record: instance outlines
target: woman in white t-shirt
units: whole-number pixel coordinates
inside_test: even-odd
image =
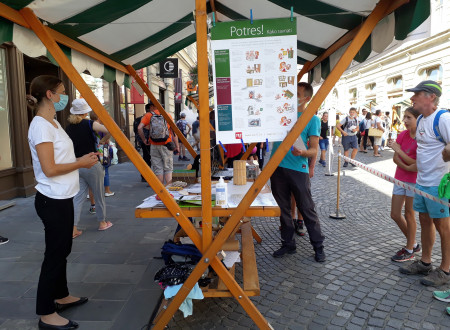
[[[67,258],[71,251],[72,243],[72,232],[74,220],[73,198],[79,190],[79,180],[78,169],[91,167],[98,162],[97,154],[91,153],[76,160],[72,141],[55,118],[56,111],[64,110],[68,102],[68,98],[61,80],[53,76],[38,76],[31,82],[30,93],[27,97],[28,105],[34,109],[36,115],[29,126],[28,139],[31,152],[35,176],[37,183],[36,187],[35,208],[44,225],[46,247],[37,290],[36,307],[36,313],[40,315],[39,324],[39,329],[74,329],[78,327],[77,323],[60,316],[57,312],[68,308],[86,303],[88,299],[84,297],[80,298],[69,295],[67,284],[66,270]]]

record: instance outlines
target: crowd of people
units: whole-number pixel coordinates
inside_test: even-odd
[[[398,268],[402,274],[424,274],[421,283],[428,286],[450,285],[450,223],[449,208],[436,200],[448,201],[448,196],[439,197],[441,180],[448,175],[450,168],[450,112],[438,109],[442,88],[435,81],[425,81],[407,91],[415,93],[411,98],[412,106],[406,109],[401,124],[398,119],[392,120],[379,109],[373,114],[364,109],[359,117],[356,108],[351,108],[344,118],[337,117],[335,128],[328,125],[328,114],[324,113],[321,118],[313,116],[301,134],[306,149],[291,148],[270,177],[273,196],[281,210],[280,223],[281,247],[272,253],[275,259],[296,253],[295,234],[304,236],[306,227],[316,262],[324,262],[326,258],[324,244],[325,240],[312,196],[310,180],[313,176],[317,155],[322,166],[326,166],[325,156],[329,145],[330,131],[334,132],[333,139],[342,144],[345,156],[355,159],[358,151],[367,152],[369,140],[377,158],[386,141],[394,153],[393,161],[397,166],[395,178],[404,183],[405,187],[394,185],[391,207],[391,216],[405,237],[405,244],[390,258],[395,262],[413,261]],[[99,149],[111,137],[84,99],[73,100],[66,130],[54,119],[56,112],[64,109],[69,101],[62,80],[51,76],[39,76],[32,81],[27,101],[36,113],[29,127],[28,137],[37,184],[36,189],[35,208],[45,227],[45,252],[37,289],[36,312],[40,316],[39,327],[43,329],[76,329],[78,324],[59,315],[59,311],[86,303],[88,298],[71,296],[68,289],[66,272],[67,258],[71,251],[72,240],[83,233],[77,228],[86,195],[88,191],[99,225],[98,230],[107,230],[113,225],[106,217],[105,197],[114,195],[109,188],[108,163],[101,160]],[[179,153],[179,160],[183,161],[186,157],[175,133],[159,112],[151,100],[146,106],[146,114],[140,118],[137,127],[138,137],[145,160],[162,183],[171,183],[174,153]],[[298,118],[300,118],[313,95],[313,89],[309,83],[298,83]],[[191,126],[182,114],[177,126],[186,138],[189,132],[195,137],[195,147],[199,148],[199,118]],[[442,257],[439,267],[433,267],[431,258],[436,232],[440,234]],[[260,142],[251,152],[250,158],[258,162],[262,170],[266,143]],[[243,153],[242,145],[227,145],[228,160],[240,159]],[[432,292],[435,298],[450,303],[450,290]],[[433,196],[433,200],[411,192],[409,185]],[[416,241],[416,212],[418,212],[421,232],[420,242]],[[273,156],[282,142],[274,142],[272,149]],[[0,235],[0,244],[8,243],[8,239]],[[423,255],[416,259],[416,253],[421,251]]]

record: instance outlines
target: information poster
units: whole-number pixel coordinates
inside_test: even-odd
[[[297,119],[297,95],[296,84],[297,62],[297,42],[296,19],[287,18],[283,19],[271,19],[248,21],[218,22],[211,32],[211,42],[213,57],[213,68],[215,95],[215,113],[216,133],[217,141],[224,143],[240,143],[243,138],[244,143],[271,141],[282,141]]]

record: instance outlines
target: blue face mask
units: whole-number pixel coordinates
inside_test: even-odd
[[[68,95],[63,94],[59,94],[60,98],[60,101],[58,102],[54,102],[53,104],[56,112],[64,110],[68,103]]]

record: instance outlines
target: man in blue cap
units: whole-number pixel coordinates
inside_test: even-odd
[[[450,113],[445,110],[437,110],[442,90],[441,86],[435,81],[428,80],[420,83],[415,87],[407,90],[415,93],[411,98],[413,108],[421,113],[417,122],[416,138],[417,142],[417,164],[418,174],[415,188],[434,196],[439,200],[438,187],[442,178],[450,169],[450,163],[443,161],[442,153],[445,147],[450,141]],[[400,272],[407,274],[424,274],[428,275],[421,279],[421,283],[428,286],[437,286],[450,283],[450,225],[449,208],[433,200],[425,198],[416,194],[414,198],[414,210],[419,212],[419,218],[421,226],[421,238],[423,249],[421,260],[417,260],[410,264],[400,268]],[[441,237],[442,260],[439,267],[434,269],[431,263],[431,254],[435,239],[436,229]],[[442,201],[448,202],[448,199]]]

